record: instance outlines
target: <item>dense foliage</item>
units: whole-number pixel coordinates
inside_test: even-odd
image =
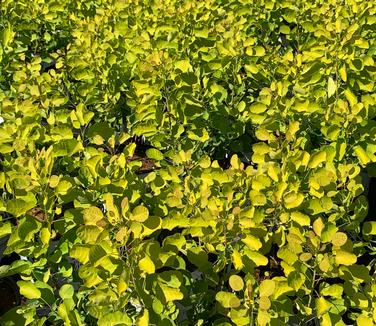
[[[238,0],[1,0],[0,5],[0,192],[0,237],[7,240],[4,255],[18,254],[18,259],[0,267],[0,277],[17,276],[22,303],[2,316],[1,325],[218,325],[355,324],[363,326],[376,324],[376,280],[375,276],[376,222],[368,214],[360,172],[376,177],[376,67],[376,2],[360,0],[260,1]]]

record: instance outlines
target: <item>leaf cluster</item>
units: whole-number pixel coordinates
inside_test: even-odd
[[[7,241],[3,255],[17,254],[20,259],[0,267],[0,279],[17,275],[23,304],[1,316],[1,325],[218,325],[347,325],[372,325],[376,323],[375,243],[376,221],[370,216],[361,175],[376,177],[376,97],[375,93],[376,5],[371,1],[349,0],[308,1],[178,0],[86,0],[55,1],[2,0],[0,10],[0,236]]]

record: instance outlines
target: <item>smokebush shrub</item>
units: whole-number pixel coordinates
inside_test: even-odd
[[[0,7],[0,213],[0,238],[5,245],[0,277],[16,279],[22,301],[1,317],[1,325],[257,325],[374,325],[376,321],[376,285],[375,281],[376,223],[373,214],[367,216],[368,205],[360,173],[376,177],[376,97],[375,92],[376,6],[374,1],[348,0],[279,1],[215,0],[68,0],[2,0]]]

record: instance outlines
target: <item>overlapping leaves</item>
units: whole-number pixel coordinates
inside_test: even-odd
[[[0,277],[20,275],[19,288],[27,303],[7,313],[2,320],[6,325],[17,319],[21,324],[46,323],[117,325],[231,325],[305,323],[316,319],[323,325],[354,323],[365,325],[376,323],[375,314],[374,248],[375,222],[367,218],[367,205],[360,170],[366,168],[370,176],[376,163],[375,48],[375,4],[361,1],[292,2],[261,1],[256,4],[244,1],[30,1],[19,0],[2,2],[0,20],[0,154],[1,216],[0,237],[8,237],[5,255],[15,253],[25,258],[0,267]],[[147,139],[147,151],[134,143],[134,135]],[[142,173],[145,161],[155,170]]]

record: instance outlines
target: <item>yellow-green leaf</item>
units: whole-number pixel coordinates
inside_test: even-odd
[[[354,152],[358,158],[361,164],[364,166],[370,162],[370,159],[366,152],[361,146],[358,145],[354,147]]]
[[[136,322],[136,326],[149,326],[149,313],[147,309],[145,309],[143,313],[140,317],[137,318]]]
[[[356,263],[357,259],[356,255],[352,253],[343,250],[339,250],[335,252],[335,259],[337,264],[340,265],[350,266]]]
[[[85,208],[83,212],[83,219],[85,224],[88,225],[97,225],[96,223],[102,219],[103,217],[103,213],[98,207],[92,206],[91,207]]]
[[[176,288],[169,287],[163,284],[160,284],[160,286],[164,295],[166,302],[174,301],[178,300],[182,300],[184,297],[183,293],[178,289]]]
[[[317,315],[321,316],[322,315],[329,310],[330,306],[330,304],[324,297],[320,297],[316,299],[316,303]]]
[[[327,89],[328,94],[328,98],[332,97],[335,93],[337,88],[336,82],[330,77],[328,79],[328,87],[327,85],[328,91]]]
[[[267,110],[267,106],[265,104],[258,102],[254,103],[249,107],[251,108],[249,108],[252,113],[256,113],[257,114],[265,112]]]
[[[306,226],[310,225],[310,217],[300,212],[292,212],[290,216],[291,216],[291,219],[297,223],[302,226]]]
[[[286,208],[289,209],[295,208],[299,207],[302,203],[304,199],[304,195],[301,193],[291,192],[284,196],[284,203]]]
[[[145,272],[147,274],[153,274],[155,271],[155,266],[153,261],[152,260],[149,256],[146,256],[140,260],[138,264],[139,267],[141,271]]]
[[[188,72],[188,71],[191,67],[191,65],[189,61],[190,60],[179,60],[181,61],[176,61],[174,65],[175,65],[175,67],[179,69],[184,73]]]
[[[244,286],[244,282],[242,278],[240,276],[236,275],[231,275],[229,279],[229,284],[231,288],[235,291],[239,291],[243,290]]]
[[[358,326],[374,326],[375,324],[372,320],[372,319],[363,315],[360,315],[357,319],[356,321]]]
[[[146,154],[148,157],[149,158],[153,159],[157,161],[163,160],[164,156],[163,157],[163,153],[158,150],[154,148],[149,148],[151,149],[146,150]]]
[[[344,245],[347,241],[347,235],[345,233],[341,232],[336,232],[333,236],[331,241],[334,246],[338,246],[339,247]]]
[[[346,67],[347,66],[343,65],[342,66],[339,70],[339,74],[342,80],[345,82],[347,81],[347,72]]]
[[[258,252],[256,251],[248,251],[247,249],[247,254],[248,258],[250,258],[256,265],[257,266],[266,266],[268,263],[268,259],[264,256]]]
[[[269,298],[264,296],[261,296],[259,299],[259,305],[260,309],[264,310],[268,310],[271,306],[271,302]]]
[[[30,281],[18,281],[17,283],[20,289],[20,294],[27,298],[28,299],[37,299],[41,297],[41,293],[39,289],[35,286],[35,284]]]
[[[241,240],[244,244],[246,244],[249,249],[254,250],[258,250],[262,247],[262,243],[261,242],[258,238],[254,236],[249,234],[248,236],[247,234],[245,238]]]
[[[363,233],[367,235],[376,235],[376,222],[372,221],[368,221],[363,224]]]
[[[308,166],[310,168],[316,168],[318,165],[326,160],[326,152],[324,151],[319,151],[311,156]]]
[[[135,221],[142,222],[146,221],[147,220],[149,216],[149,212],[147,208],[145,206],[141,205],[139,205],[134,208],[130,217],[130,219]]]
[[[222,291],[221,291],[216,294],[216,300],[221,303],[221,305],[225,308],[236,308],[240,306],[240,301],[238,297],[233,293]]]
[[[235,269],[240,270],[244,266],[242,261],[242,257],[240,253],[236,250],[234,250],[231,256],[232,261],[234,265]]]
[[[261,282],[259,289],[260,296],[268,297],[270,296],[274,293],[276,286],[275,281],[270,279],[266,279]]]
[[[49,243],[51,237],[51,233],[49,229],[45,227],[41,229],[40,234],[40,238],[43,244],[46,245]]]

